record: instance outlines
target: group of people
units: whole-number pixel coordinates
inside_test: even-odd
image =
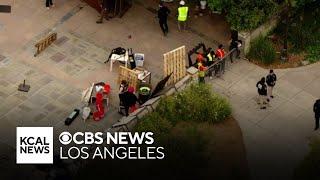
[[[196,61],[197,61],[196,67],[198,68],[198,75],[199,83],[205,83],[205,79],[206,71],[208,71],[208,74],[210,78],[211,80],[214,73],[216,76],[218,73],[218,68],[222,68],[221,69],[223,74],[224,67],[220,67],[220,66],[224,66],[224,61],[222,61],[216,69],[210,68],[212,69],[208,69],[216,60],[220,60],[224,58],[225,56],[225,52],[224,47],[221,43],[218,47],[219,48],[215,51],[210,48],[209,47],[209,51],[205,54],[199,53],[197,53],[197,57]]]
[[[167,21],[170,13],[171,12],[167,6],[166,7],[163,1],[160,1],[158,10],[158,14],[159,24],[162,31],[165,36],[168,34],[169,30]],[[179,8],[177,9],[177,13],[178,29],[181,30],[185,30],[187,25],[187,21],[189,12],[189,7],[187,6],[186,5],[185,1],[181,0],[179,3]],[[109,20],[108,13],[108,1],[106,0],[99,0],[99,3],[101,7],[101,13],[100,18],[95,22],[101,24],[102,23],[104,18],[107,20]],[[49,1],[53,1],[51,0],[46,0]]]
[[[163,1],[160,1],[159,5],[158,14],[159,24],[162,31],[165,37],[167,35],[169,31],[167,21],[168,17],[170,13],[171,12],[167,6],[165,6]],[[189,7],[187,6],[186,5],[185,1],[181,0],[179,3],[179,7],[177,11],[177,16],[178,28],[180,31],[186,29],[188,16],[189,12]]]
[[[266,77],[262,77],[260,81],[258,81],[256,85],[258,92],[259,96],[258,101],[259,106],[260,104],[260,109],[266,109],[271,99],[274,98],[273,93],[273,89],[276,83],[277,79],[277,77],[273,70],[271,69]]]

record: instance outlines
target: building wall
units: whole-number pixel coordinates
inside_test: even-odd
[[[249,32],[239,32],[239,40],[240,38],[243,42],[243,47],[245,55],[246,54],[249,52],[250,48],[250,44],[251,40],[255,39],[256,38],[261,34],[261,35],[265,36],[277,26],[279,20],[276,17],[271,19],[254,30],[253,30]]]

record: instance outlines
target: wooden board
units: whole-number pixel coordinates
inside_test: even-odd
[[[51,34],[50,34],[45,38],[41,40],[37,43],[36,42],[35,48],[36,46],[37,50],[34,56],[35,58],[38,55],[54,42],[57,38],[57,33],[53,33]]]
[[[138,74],[134,71],[130,69],[123,66],[120,66],[119,70],[118,83],[119,84],[120,84],[122,80],[126,80],[128,82],[129,86],[131,86],[135,88],[136,89],[138,89],[139,82],[138,78]]]
[[[169,80],[168,79],[167,85],[171,85],[177,82],[181,79],[186,75],[186,64],[185,59],[186,55],[185,46],[182,46],[169,52],[163,55],[164,57],[164,76],[171,75],[169,74],[173,73]]]
[[[11,6],[9,5],[0,5],[0,13],[11,13]]]

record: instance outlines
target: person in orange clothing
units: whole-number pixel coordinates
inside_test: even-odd
[[[101,120],[104,116],[105,115],[103,103],[103,95],[101,91],[100,91],[96,93],[96,112],[93,113],[93,117],[95,121],[97,121]]]
[[[197,68],[201,67],[200,66],[201,64],[202,66],[204,62],[204,58],[202,54],[200,53],[198,53],[197,56],[196,60],[197,62]]]
[[[217,52],[215,53],[217,58],[222,59],[224,58],[225,54],[224,48],[222,44],[221,44],[217,47],[219,48],[215,51]]]
[[[224,48],[222,44],[221,43],[218,47],[218,48],[215,53],[216,57],[220,60],[221,60],[225,57],[225,53]],[[224,60],[220,62],[220,70],[223,74],[224,73],[225,67],[225,60]]]

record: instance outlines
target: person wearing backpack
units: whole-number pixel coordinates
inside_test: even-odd
[[[265,82],[265,77],[262,77],[260,81],[257,82],[256,86],[258,90],[259,97],[258,102],[259,105],[260,103],[260,109],[266,109],[266,105],[268,104],[267,99],[267,86]]]
[[[313,110],[315,114],[315,129],[316,131],[319,127],[320,115],[320,99],[318,99],[314,104]]]
[[[271,69],[269,72],[269,73],[266,78],[267,87],[267,91],[268,97],[267,101],[270,101],[270,98],[274,98],[273,93],[272,95],[273,89],[274,85],[275,86],[277,79],[277,77],[273,70]]]

